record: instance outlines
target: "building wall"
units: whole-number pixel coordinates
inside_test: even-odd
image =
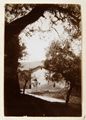
[[[43,68],[42,69],[40,68],[38,69],[32,73],[31,77],[32,79],[31,78],[31,83],[35,85],[36,84],[38,85],[36,86],[41,86],[48,83],[48,82],[45,77],[45,75],[47,72],[48,71]]]

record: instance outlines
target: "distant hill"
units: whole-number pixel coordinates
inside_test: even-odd
[[[22,67],[21,70],[28,70],[32,68],[36,68],[35,67],[43,65],[43,61],[36,61],[34,62],[23,62],[21,63]]]

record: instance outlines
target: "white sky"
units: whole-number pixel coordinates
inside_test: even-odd
[[[53,21],[57,19],[55,18],[54,18],[52,14],[48,12],[45,12],[44,15],[46,18],[40,17],[40,19],[32,24],[29,25],[23,30],[19,36],[21,39],[21,43],[24,43],[26,47],[26,50],[24,50],[28,53],[27,56],[23,57],[23,59],[19,61],[24,62],[29,62],[40,61],[45,59],[46,50],[47,48],[53,40],[57,40],[62,43],[64,41],[70,37],[68,33],[64,30],[63,24],[60,20],[59,22],[58,20],[57,25],[53,25],[53,28],[52,28],[52,24],[50,19],[50,17]],[[76,54],[78,54],[80,51],[81,47],[81,43],[76,40],[75,41],[77,42],[73,42],[71,46],[72,46],[72,51],[73,49]],[[67,20],[64,24],[65,25],[67,26]],[[29,35],[27,37],[26,35],[28,31]],[[32,30],[33,32],[30,31]],[[54,28],[56,29],[52,29]]]

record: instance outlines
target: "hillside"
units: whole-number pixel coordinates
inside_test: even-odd
[[[37,67],[38,66],[43,65],[43,61],[37,61],[33,62],[24,62],[20,63],[22,66],[21,70],[26,70]]]

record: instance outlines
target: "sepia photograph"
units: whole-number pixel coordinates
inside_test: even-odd
[[[22,3],[18,4],[9,3],[4,6],[5,10],[4,17],[4,30],[5,28],[4,37],[4,116],[21,116],[44,117],[82,117],[82,64],[81,66],[82,60],[82,29],[81,8],[81,4],[65,4],[67,3],[61,4],[26,4]]]

